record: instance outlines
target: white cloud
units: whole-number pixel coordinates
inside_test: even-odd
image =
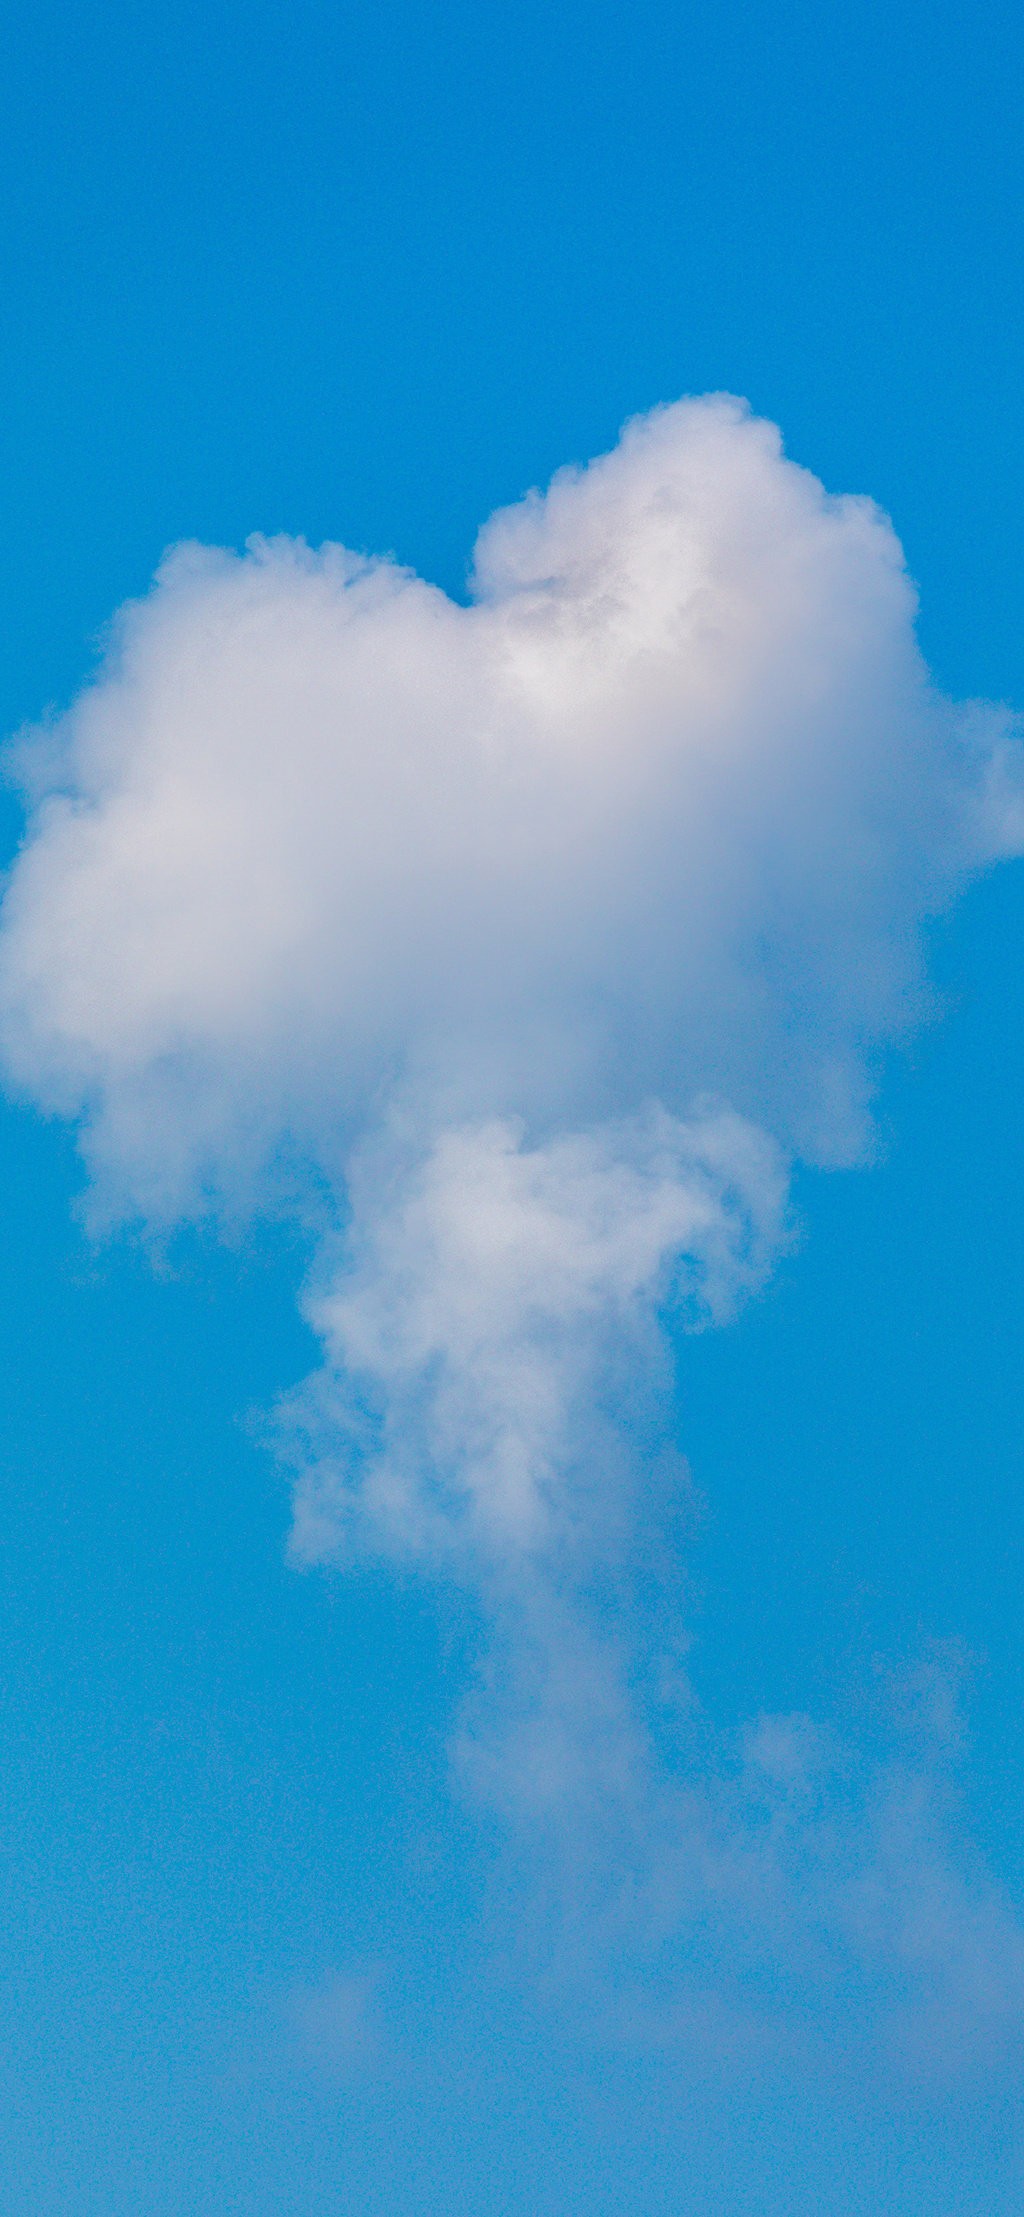
[[[613,453],[490,521],[477,548],[477,604],[463,608],[394,565],[288,541],[254,542],[245,557],[191,547],[170,555],[149,598],[123,611],[99,677],[22,757],[37,793],[28,839],[8,889],[0,962],[0,1005],[8,1070],[34,1096],[84,1118],[89,1158],[111,1201],[159,1218],[253,1191],[282,1146],[314,1159],[332,1175],[400,1079],[434,1126],[512,1113],[538,1138],[662,1101],[676,1115],[709,1093],[816,1157],[849,1160],[863,1144],[872,1052],[919,1011],[918,926],[971,867],[1020,840],[1021,808],[995,711],[960,712],[931,689],[913,639],[914,600],[890,526],[866,501],[836,501],[781,455],[776,433],[727,400],[682,404],[631,425]]]
[[[472,1559],[493,1572],[511,1560],[571,1550],[580,1526],[591,1540],[607,1487],[608,1443],[594,1421],[625,1352],[633,1369],[658,1361],[650,1324],[655,1310],[671,1307],[692,1320],[721,1320],[740,1292],[758,1283],[783,1234],[786,1181],[776,1151],[757,1129],[722,1111],[684,1125],[661,1110],[524,1148],[514,1127],[503,1120],[442,1131],[425,1158],[392,1141],[361,1152],[349,1173],[353,1218],[340,1266],[331,1256],[323,1288],[305,1306],[327,1355],[323,1375],[292,1404],[293,1434],[303,1435],[296,1514],[295,1551],[306,1559],[332,1554],[353,1521],[380,1544]]]
[[[0,1038],[9,1079],[43,1106],[78,1118],[97,1210],[164,1225],[205,1212],[300,1206],[320,1226],[320,1259],[307,1300],[325,1364],[284,1417],[299,1462],[294,1549],[313,1560],[361,1541],[442,1561],[485,1591],[521,1654],[501,1732],[476,1734],[474,1764],[564,1782],[584,1747],[631,1794],[641,1756],[619,1663],[585,1628],[572,1583],[621,1549],[653,1425],[636,1421],[646,1378],[669,1395],[659,1316],[714,1322],[761,1279],[785,1234],[788,1161],[853,1162],[866,1151],[877,1057],[927,1008],[921,929],[973,870],[1024,846],[1021,759],[1005,714],[937,694],[914,643],[915,600],[891,526],[866,500],[837,499],[783,457],[776,431],[722,398],[681,404],[630,424],[615,451],[490,520],[477,545],[473,604],[462,607],[392,563],[283,540],[253,541],[244,557],[186,546],[166,559],[149,597],[121,613],[103,667],[66,714],[19,746],[32,811],[0,923]]]

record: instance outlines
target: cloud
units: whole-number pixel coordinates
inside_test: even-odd
[[[291,2039],[293,2061],[331,2077],[347,2077],[372,2061],[378,2044],[378,2032],[371,2013],[377,1979],[375,1974],[333,1971],[313,1985],[294,1988],[288,1997],[282,2014]]]
[[[295,1983],[282,1991],[257,1988],[246,2010],[226,2018],[214,2036],[215,2069],[223,2092],[268,2089],[271,2084],[310,2082],[326,2091],[365,2090],[368,2081],[379,2077],[385,2060],[385,2043],[378,2005],[380,1965],[364,1968],[329,1969],[313,1980]]]
[[[639,1699],[627,1640],[601,1642],[576,1616],[571,1638],[556,1624],[545,1658],[518,1636],[509,1641],[498,1696],[493,1668],[460,1751],[475,1788],[513,1817],[509,1852],[496,1871],[489,1935],[499,1964],[517,1944],[553,2012],[600,2048],[676,2056],[689,2081],[797,2070],[819,2086],[852,2082],[886,2100],[1019,2072],[1024,2043],[1024,1928],[967,1835],[961,1803],[958,1671],[940,1656],[924,1666],[937,1713],[924,1721],[895,1699],[843,1731],[803,1715],[761,1715],[737,1733],[722,1730],[696,1708],[651,1733],[653,1704]]]
[[[83,1119],[87,1156],[111,1203],[158,1219],[255,1196],[282,1150],[340,1180],[351,1144],[379,1122],[382,1099],[404,1090],[435,1128],[512,1114],[538,1139],[661,1102],[674,1114],[711,1094],[816,1159],[851,1160],[864,1147],[873,1055],[922,1009],[919,926],[974,866],[1020,841],[1023,805],[1007,771],[1005,718],[948,704],[930,686],[913,638],[914,599],[890,525],[864,500],[832,500],[735,401],[682,403],[629,426],[617,450],[491,520],[478,541],[474,604],[464,608],[393,564],[289,541],[253,542],[244,557],[188,546],[167,557],[150,596],[121,613],[103,667],[67,713],[20,748],[34,812],[5,903],[0,998],[7,1070],[35,1098]]]
[[[511,1798],[652,1808],[661,1793],[633,1699],[627,1564],[673,1409],[667,1319],[690,1329],[720,1321],[760,1283],[790,1233],[786,1195],[791,1162],[854,1163],[871,1149],[870,1102],[881,1054],[929,1009],[922,931],[974,871],[1024,847],[1024,779],[1010,718],[983,703],[953,704],[933,687],[914,641],[915,596],[890,524],[867,500],[832,498],[736,400],[716,398],[666,408],[628,425],[616,450],[493,517],[481,532],[466,606],[390,562],[288,540],[252,540],[244,556],[187,545],[165,559],[150,594],[118,617],[100,670],[70,708],[16,749],[30,814],[0,921],[0,1042],[9,1083],[47,1109],[77,1119],[97,1218],[134,1217],[157,1229],[202,1215],[297,1209],[319,1244],[304,1304],[324,1349],[322,1368],[281,1412],[280,1439],[296,1466],[295,1556],[312,1562],[367,1545],[442,1567],[478,1589],[497,1626],[490,1713],[466,1724],[466,1770]],[[777,1787],[800,1752],[792,1734],[764,1727],[756,1762]]]
[[[305,1308],[327,1354],[322,1376],[292,1403],[290,1415],[300,1446],[294,1548],[309,1560],[334,1553],[351,1523],[404,1551],[466,1556],[492,1572],[529,1558],[592,1540],[611,1450],[599,1436],[601,1404],[617,1371],[658,1366],[653,1315],[668,1308],[696,1320],[720,1320],[761,1277],[781,1242],[787,1183],[777,1151],[758,1129],[721,1110],[685,1123],[659,1109],[528,1147],[508,1120],[445,1129],[424,1157],[390,1132],[356,1157],[348,1180],[353,1219],[339,1264],[332,1256]]]

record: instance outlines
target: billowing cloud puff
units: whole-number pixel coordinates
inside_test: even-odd
[[[949,702],[933,688],[914,641],[915,600],[891,526],[867,500],[831,498],[737,402],[720,398],[673,406],[630,424],[615,451],[493,517],[478,539],[471,601],[461,606],[390,561],[255,539],[243,556],[186,546],[168,556],[148,597],[121,613],[99,673],[66,713],[19,744],[30,819],[0,920],[0,1046],[9,1079],[33,1100],[78,1120],[98,1210],[164,1226],[203,1213],[297,1206],[320,1239],[305,1306],[324,1348],[323,1367],[281,1415],[298,1474],[294,1550],[310,1561],[365,1543],[455,1567],[486,1595],[512,1651],[501,1717],[476,1717],[466,1762],[511,1788],[600,1776],[628,1801],[646,1767],[615,1639],[586,1621],[586,1569],[620,1550],[657,1426],[635,1420],[645,1389],[671,1401],[663,1319],[714,1323],[758,1283],[786,1235],[789,1162],[851,1163],[866,1150],[879,1053],[927,1007],[921,929],[974,870],[1024,847],[1022,763],[1004,714]],[[681,1805],[665,1784],[645,1787],[643,1835],[680,1840]]]
[[[920,1008],[919,924],[968,870],[1020,838],[1021,802],[1006,793],[999,718],[956,709],[932,690],[913,640],[914,597],[890,526],[867,501],[835,499],[781,455],[777,433],[728,399],[678,405],[630,425],[616,451],[490,520],[477,545],[474,604],[464,608],[392,563],[287,541],[253,542],[244,557],[185,546],[166,559],[150,597],[122,612],[98,678],[22,755],[34,799],[28,838],[7,892],[0,958],[0,1014],[8,1073],[43,1102],[83,1118],[88,1156],[111,1201],[159,1219],[253,1195],[282,1151],[341,1179],[347,1151],[402,1091],[433,1128],[511,1113],[534,1140],[662,1103],[673,1115],[712,1095],[816,1159],[849,1160],[863,1146],[873,1053]]]

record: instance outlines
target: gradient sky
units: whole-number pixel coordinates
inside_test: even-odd
[[[0,2160],[4,2217],[385,2217],[1010,2217],[1024,2198],[1023,1987],[993,1977],[1024,1932],[1021,1399],[1024,1328],[1020,862],[979,881],[929,933],[936,1017],[883,1059],[872,1163],[795,1172],[796,1239],[763,1289],[723,1328],[680,1336],[673,1436],[692,1471],[650,1605],[686,1651],[703,1733],[728,1749],[760,1718],[809,1718],[840,1754],[825,1823],[843,1833],[895,1775],[928,1803],[885,1848],[957,1971],[896,2052],[915,1977],[816,1963],[806,1936],[753,1959],[733,1932],[642,1928],[622,1915],[615,1879],[641,1868],[612,1832],[552,1844],[532,1818],[473,1792],[451,1751],[487,1670],[486,1606],[472,1586],[365,1554],[343,1569],[288,1561],[289,1479],[273,1449],[271,1411],[318,1360],[296,1300],[313,1241],[291,1223],[90,1233],[74,1125],[15,1104],[0,1111],[1,1525]],[[685,394],[739,393],[832,493],[867,493],[891,516],[922,598],[918,638],[938,686],[953,697],[1024,704],[1021,206],[1024,32],[1010,8],[674,8],[331,7],[60,10],[44,4],[4,25],[3,730],[63,709],[90,673],[103,627],[181,538],[240,549],[255,530],[384,551],[462,600],[476,530],[495,510],[614,445],[624,420]],[[14,791],[2,800],[11,859],[23,822]],[[743,1988],[750,2023],[715,2008]],[[795,1850],[796,1895],[817,1883]]]

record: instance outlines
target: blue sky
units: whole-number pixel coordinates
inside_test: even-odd
[[[926,926],[936,1013],[900,1041],[890,1007],[871,1019],[876,1138],[839,1169],[796,1133],[789,1043],[814,1061],[851,964],[806,958],[760,1065],[725,1038],[711,1073],[792,1163],[790,1236],[731,1320],[694,1334],[669,1321],[675,1380],[652,1408],[641,1393],[651,1346],[609,1356],[631,1537],[529,1589],[480,1541],[470,1561],[355,1535],[342,1561],[289,1558],[290,1484],[272,1413],[327,1358],[333,1395],[358,1330],[372,1337],[428,1171],[391,1166],[406,1214],[387,1218],[372,1149],[335,1176],[333,1112],[286,1066],[330,1220],[246,1182],[238,1117],[218,1143],[218,1208],[147,1202],[203,1090],[146,1093],[141,1140],[124,1141],[128,1063],[108,1049],[106,1132],[83,1170],[75,1127],[96,1105],[70,1049],[45,1046],[48,1000],[81,974],[116,1015],[146,917],[94,945],[95,905],[71,886],[69,939],[45,952],[67,879],[42,881],[32,987],[4,988],[2,1335],[2,2125],[5,2210],[145,2217],[401,2213],[992,2217],[1021,2207],[1021,1657],[1021,876],[1008,860]],[[943,696],[1024,704],[1020,545],[1020,24],[1011,10],[580,10],[297,7],[255,18],[222,4],[194,17],[38,9],[5,27],[3,729],[66,709],[91,672],[103,629],[180,539],[240,550],[254,531],[389,553],[462,603],[478,528],[562,466],[611,452],[624,421],[692,393],[738,393],[832,493],[868,494],[891,516],[922,598],[918,638]],[[653,1157],[615,1063],[613,1145],[588,1094],[574,1192],[650,1193]],[[567,1110],[513,1088],[485,1105],[527,1119],[533,1200],[548,1204]],[[382,1398],[420,1468],[437,1414],[392,1341]],[[689,1090],[670,1100],[675,1193],[719,1192]],[[295,1304],[308,1273],[330,1303],[353,1175],[358,1306],[334,1322]],[[741,1861],[756,1833],[760,1893],[731,1895],[709,1847],[679,1880],[685,1812]],[[531,1796],[537,1716],[580,1786],[555,1815]],[[607,1388],[579,1358],[572,1413],[600,1473]],[[738,1805],[736,1779],[764,1718],[773,1800]],[[492,1158],[443,1155],[436,1116],[421,1159],[459,1195]],[[130,1220],[90,1230],[85,1192],[126,1203]],[[366,1446],[349,1479],[360,1505],[376,1467]],[[590,1778],[611,1747],[629,1791]],[[13,789],[3,819],[11,859],[24,821]],[[872,895],[883,937],[913,924]],[[647,972],[671,936],[655,905]],[[747,1202],[770,1240],[764,1177]],[[661,1702],[666,1656],[686,1689]]]

